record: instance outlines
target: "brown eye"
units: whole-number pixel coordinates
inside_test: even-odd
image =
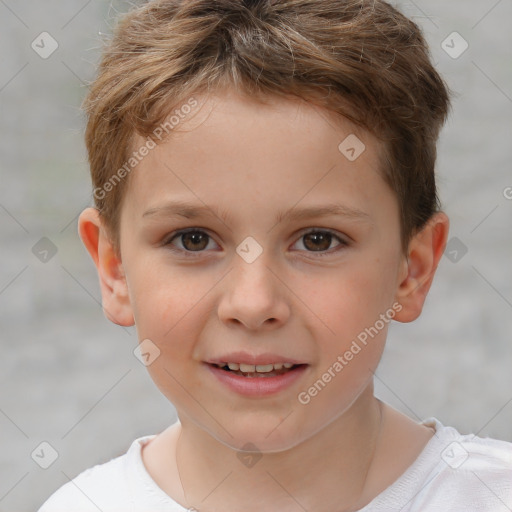
[[[330,231],[314,229],[302,235],[297,243],[302,242],[305,252],[314,253],[318,253],[318,256],[326,256],[332,254],[349,245],[348,242]],[[338,242],[334,249],[329,251],[334,240]]]
[[[184,247],[188,250],[194,251],[197,250],[203,250],[208,244],[208,235],[201,232],[188,232],[190,233],[185,233],[181,235],[181,239]]]
[[[193,229],[191,230],[178,232],[163,244],[169,246],[173,251],[189,253],[204,251],[208,246],[211,237],[205,232],[201,230]],[[173,242],[177,240],[177,241],[181,242],[178,246]]]
[[[304,244],[306,248],[316,251],[317,250],[323,251],[329,249],[333,237],[330,233],[322,232],[315,232],[304,235]]]
[[[342,249],[349,246],[349,242],[334,233],[327,230],[313,229],[308,232],[303,234],[296,243],[302,242],[303,248],[299,248],[300,252],[313,253],[319,257],[332,255]],[[176,232],[166,241],[162,244],[173,251],[185,256],[199,256],[208,249],[209,242],[214,242],[211,236],[205,231],[198,229],[190,229]],[[335,240],[338,244],[331,248]]]

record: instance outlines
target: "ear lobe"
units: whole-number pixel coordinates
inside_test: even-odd
[[[116,252],[99,215],[99,211],[95,208],[87,208],[80,215],[78,223],[80,238],[91,256],[97,268],[102,296],[102,305],[105,316],[115,324],[123,326],[134,326],[134,317],[129,297],[127,284],[121,261]]]
[[[409,244],[407,261],[404,261],[404,270],[397,292],[396,299],[402,306],[402,310],[396,314],[395,320],[402,322],[410,322],[418,318],[422,311],[425,300],[432,283],[437,267],[445,249],[449,230],[449,219],[442,211],[434,215],[423,229],[412,238]]]

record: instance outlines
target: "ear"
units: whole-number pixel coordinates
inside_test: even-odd
[[[130,303],[127,284],[121,261],[116,252],[100,217],[99,212],[96,208],[87,208],[80,214],[78,224],[80,238],[90,254],[97,268],[98,272],[102,297],[102,305],[105,316],[114,323],[123,326],[134,326],[134,318],[132,308]]]
[[[436,269],[445,250],[449,228],[449,218],[442,212],[438,212],[430,219],[425,227],[412,238],[409,244],[407,260],[404,259],[402,271],[396,297],[396,301],[402,305],[401,311],[396,314],[394,319],[401,322],[410,322],[418,318],[421,313],[425,300],[432,283]]]

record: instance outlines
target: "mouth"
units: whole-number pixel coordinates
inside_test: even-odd
[[[255,365],[239,363],[208,363],[213,367],[218,368],[234,376],[238,376],[248,378],[266,378],[282,376],[288,373],[296,371],[300,367],[308,366],[305,364],[283,363],[274,363]]]
[[[283,363],[273,363],[253,365],[254,364],[240,363],[210,362],[205,365],[214,377],[224,388],[239,395],[252,398],[261,398],[269,396],[274,396],[292,387],[302,379],[309,365],[307,364]]]

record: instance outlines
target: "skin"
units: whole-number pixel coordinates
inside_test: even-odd
[[[319,108],[299,100],[272,99],[264,106],[229,89],[201,99],[200,108],[142,161],[132,173],[122,207],[120,231],[120,254],[116,253],[95,208],[87,208],[79,218],[79,234],[98,268],[105,315],[120,326],[136,325],[139,340],[151,339],[161,354],[148,368],[153,381],[176,408],[180,421],[157,436],[143,451],[143,462],[155,482],[178,503],[204,512],[313,510],[321,512],[359,510],[398,478],[419,454],[434,433],[374,398],[373,378],[384,348],[388,324],[307,404],[299,403],[297,395],[311,387],[364,330],[372,325],[395,304],[400,304],[395,321],[410,322],[419,316],[447,240],[449,221],[444,213],[435,214],[425,228],[411,239],[406,255],[401,250],[398,202],[379,172],[379,142],[369,134]],[[236,349],[255,354],[270,352],[308,363],[306,371],[290,387],[268,398],[244,397],[226,388],[213,377],[203,362]],[[364,213],[363,217],[334,216],[275,221],[278,211],[333,202]],[[143,216],[145,212],[177,199],[215,208],[229,216],[223,220],[217,214],[193,219],[171,217],[164,212]],[[349,134],[356,134],[367,149],[352,163],[337,148]],[[236,248],[250,235],[264,251],[250,264],[237,254]],[[252,468],[244,465],[236,454],[250,441],[262,456]],[[174,236],[177,229],[198,228],[206,233],[202,244]],[[304,234],[310,228],[332,231],[335,236],[317,245]]]

